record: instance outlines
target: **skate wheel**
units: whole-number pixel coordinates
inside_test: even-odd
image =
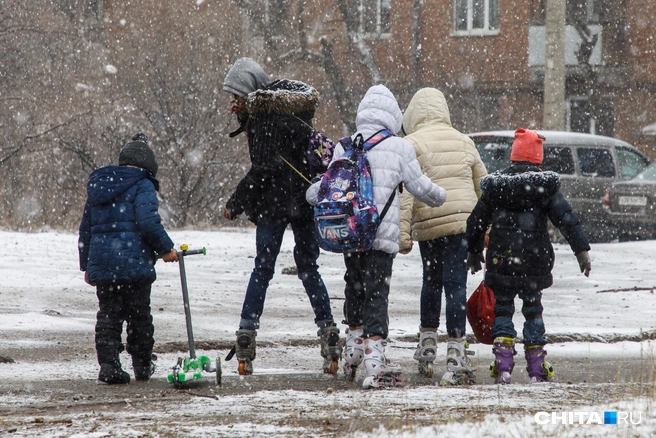
[[[429,363],[426,368],[426,375],[428,378],[432,378],[433,376],[433,365]]]
[[[252,375],[252,370],[248,370],[246,367],[246,362],[239,362],[238,369],[238,370],[239,375]]]
[[[347,379],[349,382],[353,382],[355,380],[357,371],[357,367],[350,367],[346,374]]]
[[[327,374],[335,375],[339,372],[338,371],[339,366],[338,361],[334,360],[331,362],[330,368],[326,369],[324,369],[324,373]]]

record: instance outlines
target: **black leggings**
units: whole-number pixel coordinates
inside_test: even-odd
[[[344,278],[346,282],[344,312],[345,318],[344,322],[350,326],[364,326],[364,337],[379,336],[387,339],[388,331],[388,300],[394,255],[377,250],[348,253],[344,255],[346,270]]]

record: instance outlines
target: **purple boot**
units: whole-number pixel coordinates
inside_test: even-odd
[[[490,376],[495,379],[495,383],[500,384],[511,384],[511,376],[514,366],[514,357],[517,353],[515,349],[515,342],[514,338],[500,337],[494,338],[493,352],[495,355],[495,361],[490,366]]]
[[[526,369],[530,378],[531,383],[551,382],[553,380],[555,373],[552,366],[545,360],[547,353],[542,345],[525,346],[525,356],[527,363],[527,367]]]

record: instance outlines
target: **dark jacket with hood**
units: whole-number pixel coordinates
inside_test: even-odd
[[[560,176],[552,171],[541,172],[540,168],[530,163],[515,163],[505,170],[488,175],[481,182],[482,195],[467,221],[468,252],[473,253],[483,252],[485,233],[491,224],[486,260],[485,283],[493,290],[497,287],[527,292],[541,290],[549,287],[553,284],[552,271],[555,258],[547,227],[548,218],[560,230],[575,254],[591,249],[588,242],[570,205],[560,191]]]
[[[121,166],[107,166],[96,170],[90,175],[87,187],[88,196],[79,230],[79,251],[80,269],[87,272],[89,281],[93,283],[123,283],[147,280],[153,281],[157,278],[154,266],[157,254],[162,255],[170,252],[174,245],[162,225],[158,211],[158,200],[156,194],[159,184],[149,171],[141,168]]]
[[[312,119],[319,100],[319,94],[314,88],[302,82],[282,79],[249,94],[247,102],[248,116],[243,126],[247,134],[251,164],[251,168],[241,181],[225,206],[231,214],[238,215],[245,212],[249,219],[256,223],[261,218],[278,218],[282,220],[312,219],[313,209],[305,200],[305,192],[309,184],[299,173],[311,180],[306,157],[309,139],[312,132]]]

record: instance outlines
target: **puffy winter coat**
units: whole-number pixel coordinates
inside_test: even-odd
[[[80,269],[87,272],[89,281],[93,283],[121,283],[157,279],[154,265],[157,254],[162,255],[171,251],[175,246],[162,226],[158,210],[158,200],[156,194],[160,183],[145,169],[121,166],[108,166],[96,170],[90,175],[87,186],[88,197],[79,229],[79,253]]]
[[[436,206],[443,204],[447,196],[445,190],[432,182],[422,173],[411,144],[399,137],[394,136],[384,140],[366,153],[370,166],[374,189],[374,197],[380,213],[390,196],[395,196],[392,203],[377,231],[373,249],[395,254],[399,251],[400,231],[400,203],[396,190],[400,183],[417,198],[429,205]],[[359,105],[356,118],[357,131],[352,137],[352,141],[360,133],[365,140],[384,128],[396,133],[401,129],[402,115],[396,100],[390,91],[381,84],[370,88]],[[310,187],[307,192],[307,200],[312,204],[316,204],[320,181]],[[340,143],[335,148],[333,160],[344,154],[344,149]]]
[[[411,100],[403,118],[403,129],[406,134],[405,139],[413,145],[423,173],[447,191],[448,195],[446,202],[438,207],[430,206],[406,192],[401,195],[401,252],[408,250],[413,246],[411,240],[422,241],[432,240],[441,237],[465,233],[466,229],[466,222],[480,195],[480,181],[487,173],[484,165],[472,140],[452,127],[447,103],[442,92],[433,88],[425,88],[418,91]]]
[[[556,172],[543,172],[535,165],[528,163],[517,163],[504,170],[489,175],[481,181],[482,195],[467,221],[468,252],[473,253],[483,252],[484,246],[484,235],[491,224],[486,260],[485,282],[493,290],[497,287],[529,290],[542,290],[552,285],[553,280],[551,272],[554,265],[554,253],[547,229],[548,218],[561,231],[575,254],[591,249],[588,242],[570,205],[560,191],[560,177]]]
[[[313,209],[305,200],[305,193],[309,184],[303,177],[311,179],[306,156],[310,135],[312,131],[312,119],[319,100],[319,94],[314,88],[302,82],[282,79],[274,82],[262,89],[248,95],[248,120],[245,125],[248,138],[251,168],[238,185],[235,191],[226,204],[227,209],[235,216],[245,212],[250,220],[257,223],[258,219],[264,217],[285,220],[303,218],[312,219]]]

